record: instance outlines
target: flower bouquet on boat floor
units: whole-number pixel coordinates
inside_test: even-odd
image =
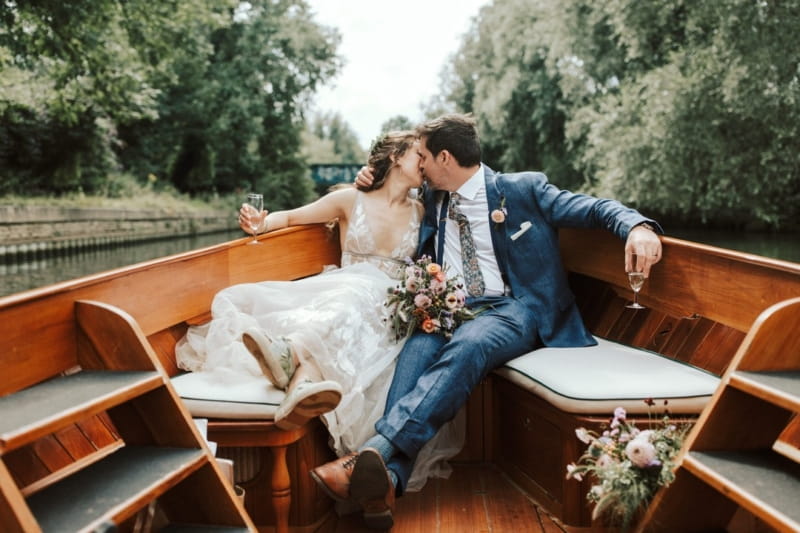
[[[427,333],[440,333],[446,338],[450,338],[457,327],[466,321],[474,318],[481,310],[473,311],[466,307],[466,292],[462,284],[453,279],[447,279],[446,270],[432,260],[431,256],[424,255],[416,261],[406,258],[406,265],[401,283],[395,287],[389,288],[386,304],[390,312],[390,322],[397,341],[419,329]]]
[[[587,444],[587,449],[577,462],[567,466],[567,477],[580,481],[588,474],[593,484],[587,495],[587,499],[595,504],[592,519],[601,518],[609,525],[628,529],[649,503],[657,490],[670,484],[674,479],[675,460],[691,425],[671,423],[667,411],[660,419],[651,414],[648,429],[641,430],[626,418],[626,411],[618,406],[608,426],[601,434],[581,428],[576,429],[577,438]],[[655,402],[647,398],[646,403],[652,408]]]

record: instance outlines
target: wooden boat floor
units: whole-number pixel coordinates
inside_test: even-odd
[[[394,526],[390,533],[535,533],[564,533],[569,531],[549,515],[494,465],[489,463],[452,463],[453,471],[449,479],[429,479],[422,491],[409,493],[397,499]],[[375,533],[375,530],[366,528],[359,513],[339,517],[332,529],[325,529],[325,533]]]

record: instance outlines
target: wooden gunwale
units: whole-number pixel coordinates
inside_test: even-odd
[[[177,372],[171,351],[189,323],[203,321],[197,317],[207,317],[214,293],[230,285],[264,279],[287,280],[319,273],[323,265],[338,263],[339,247],[322,225],[290,228],[259,237],[260,246],[247,246],[248,237],[0,298],[0,367],[5,370],[0,395],[8,394],[80,366],[77,355],[80,339],[75,322],[75,301],[94,300],[120,307],[137,322],[170,376]],[[655,267],[639,298],[649,310],[634,313],[623,308],[632,295],[623,268],[623,243],[605,231],[567,230],[561,232],[562,257],[587,326],[596,334],[684,360],[720,375],[763,308],[800,294],[800,265],[663,236],[664,260]],[[29,477],[31,486],[73,461],[83,460],[87,446],[102,450],[114,442],[114,429],[99,417],[76,424],[78,430],[43,439],[13,457],[12,476],[37,471]],[[498,376],[491,376],[474,391],[467,412],[469,431],[460,461],[494,463],[537,499],[537,481],[513,471],[518,461],[513,457],[500,457],[504,444],[491,436],[505,407],[497,407]],[[314,515],[314,523],[322,519],[327,501],[303,475],[308,464],[326,458],[324,429],[315,426],[308,436],[285,449],[293,482],[291,521],[301,531],[304,515]],[[255,424],[249,437],[243,437],[241,423],[219,424],[216,429],[227,446],[264,444]],[[552,510],[586,518],[585,501],[551,498],[543,503]],[[569,414],[555,416],[561,430],[561,450],[549,450],[555,455],[577,453],[577,444],[569,441]],[[259,479],[269,479],[269,468],[248,484],[248,502],[260,497]],[[254,504],[248,508],[261,525],[274,518]],[[783,440],[797,444],[800,439],[799,424]],[[599,422],[603,417],[581,417],[580,423]],[[37,366],[29,364],[29,353],[36,353]],[[557,459],[559,470],[567,462]]]

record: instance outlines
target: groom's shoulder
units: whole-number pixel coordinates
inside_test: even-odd
[[[535,171],[522,171],[520,172],[495,172],[494,176],[496,180],[504,184],[520,186],[522,187],[526,186],[537,185],[548,182],[548,178],[544,173]]]

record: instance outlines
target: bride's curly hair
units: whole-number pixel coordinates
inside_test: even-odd
[[[405,130],[387,132],[374,140],[370,150],[367,165],[371,169],[374,179],[372,185],[368,187],[357,186],[359,190],[366,191],[375,190],[381,188],[384,184],[391,168],[396,164],[397,160],[405,154],[412,146],[417,139],[415,131]]]

